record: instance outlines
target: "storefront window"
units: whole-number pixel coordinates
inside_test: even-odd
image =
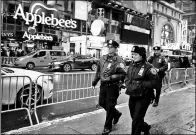
[[[9,3],[8,9],[8,13],[14,13],[15,9],[15,6],[17,5]]]
[[[14,22],[15,18],[14,20],[12,16],[7,16],[7,23],[12,24],[14,24],[15,20]]]
[[[167,24],[162,28],[161,37],[161,46],[164,46],[169,43],[174,43],[174,33],[172,27],[168,24]]]

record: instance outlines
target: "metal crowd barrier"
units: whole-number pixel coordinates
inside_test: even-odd
[[[31,78],[27,76],[8,76],[6,75],[1,77],[1,88],[2,94],[0,98],[1,98],[2,104],[1,103],[2,108],[1,113],[12,112],[22,110],[26,110],[27,112],[28,118],[29,116],[30,125],[33,125],[31,116],[30,112],[31,108],[31,103],[32,96],[31,98],[32,92],[32,83],[33,85]]]
[[[65,73],[49,74],[45,74],[40,76],[36,79],[35,83],[27,76],[2,76],[1,83],[2,89],[1,87],[2,93],[1,98],[3,106],[7,106],[8,109],[2,110],[1,113],[12,111],[21,110],[23,109],[27,111],[29,118],[30,123],[32,126],[32,119],[30,113],[31,111],[35,114],[36,122],[40,123],[37,113],[37,109],[43,107],[62,103],[84,99],[95,97],[99,95],[99,89],[100,84],[98,84],[94,90],[91,89],[91,85],[95,75],[95,72],[84,72],[82,73]],[[168,72],[163,80],[163,86],[172,90],[171,85],[181,83],[186,84],[186,82],[190,81],[195,79],[195,69],[191,68],[186,69],[182,68],[176,68],[178,69],[173,69]],[[29,89],[28,102],[26,102],[26,106],[17,106],[16,99],[18,91],[19,90],[23,92],[28,89],[25,87],[29,84]],[[4,100],[5,97],[8,97],[8,100]],[[11,101],[12,97],[14,100]],[[12,104],[14,104],[14,108],[13,106]],[[12,105],[12,109],[10,106]]]
[[[195,75],[196,71],[195,73],[195,68],[187,68],[185,72],[186,72],[185,78],[185,82],[188,86],[188,82],[193,81],[194,85],[195,83]]]
[[[165,90],[169,88],[169,85],[168,85],[170,77],[169,79],[169,72],[167,71],[165,76],[162,81],[162,90],[160,91],[165,92]]]
[[[1,57],[1,65],[6,64],[11,64],[15,62],[15,60],[19,57]]]
[[[53,93],[51,97],[50,98],[44,97],[45,93],[42,92],[42,94],[40,104],[35,104],[34,107],[34,112],[36,119],[37,123],[39,123],[38,115],[36,110],[41,107],[57,104],[62,103],[78,100],[83,99],[89,98],[96,97],[99,95],[99,89],[98,91],[99,84],[95,87],[97,88],[93,90],[91,85],[95,75],[95,72],[85,72],[81,73],[63,73],[42,75],[37,78],[36,83],[37,84],[39,80],[43,80],[43,78],[45,78],[52,77],[54,86],[53,89]],[[37,99],[36,95],[34,100],[38,100]],[[36,84],[36,90],[38,87],[37,86]],[[44,86],[47,87],[49,86]]]

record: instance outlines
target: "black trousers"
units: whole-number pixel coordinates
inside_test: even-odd
[[[148,129],[148,125],[145,121],[144,123],[144,118],[146,114],[146,112],[149,106],[152,99],[152,96],[148,95],[143,96],[145,97],[136,98],[130,97],[129,100],[129,107],[130,113],[132,120],[132,135],[141,135],[142,130],[143,132],[147,130]]]
[[[112,121],[114,117],[120,113],[115,107],[117,103],[117,99],[119,95],[119,89],[117,84],[103,84],[105,85],[101,85],[100,88],[99,101],[99,105],[105,109],[106,113],[106,118],[104,128],[106,128],[111,129],[112,127]]]
[[[160,97],[161,91],[163,78],[161,77],[159,77],[158,86],[157,90],[156,88],[156,93],[155,102],[157,102],[158,104]]]

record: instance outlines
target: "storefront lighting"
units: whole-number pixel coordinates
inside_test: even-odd
[[[138,12],[135,14],[140,15],[140,13]]]
[[[121,7],[122,11],[124,8],[125,7]]]
[[[117,5],[113,6],[116,8],[119,6]]]
[[[132,13],[136,14],[136,11],[132,11]]]
[[[148,14],[145,18],[146,19],[150,18],[149,17]]]

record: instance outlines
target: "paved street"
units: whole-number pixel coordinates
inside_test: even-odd
[[[149,107],[145,121],[152,125],[152,129],[149,131],[153,134],[169,134],[167,133],[176,134],[195,134],[195,102],[193,102],[195,99],[195,88],[186,89],[170,93],[171,94],[164,94],[161,98],[159,106],[157,108]],[[105,118],[105,113],[103,109],[100,109],[95,111],[81,114],[69,117],[44,122],[38,125],[33,126],[7,132],[7,134],[46,134],[50,133],[51,134],[98,134],[102,131]],[[127,134],[131,133],[131,117],[130,119],[127,103],[122,104],[116,107],[123,113],[122,117],[117,125],[113,127],[113,132],[110,134]]]

